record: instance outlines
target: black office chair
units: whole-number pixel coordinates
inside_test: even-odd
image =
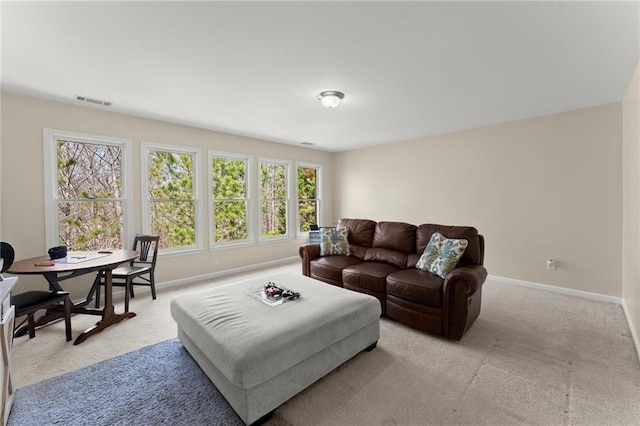
[[[68,292],[58,291],[29,291],[11,296],[11,302],[15,307],[15,316],[16,318],[26,315],[27,319],[15,325],[14,329],[14,333],[21,328],[25,321],[28,321],[29,338],[35,337],[35,313],[40,310],[64,307],[64,314],[66,334],[66,341],[72,340],[71,324],[70,320],[72,303]],[[9,244],[4,242],[0,242],[0,257],[2,260],[2,265],[0,269],[0,279],[3,278],[1,274],[9,269],[13,262],[15,253],[13,247]]]
[[[112,286],[117,287],[125,287],[125,312],[129,312],[129,298],[135,297],[133,286],[138,285],[148,286],[151,288],[152,298],[156,299],[155,279],[154,275],[159,245],[160,236],[144,235],[137,235],[134,239],[133,250],[140,253],[139,257],[131,262],[128,266],[118,267],[112,271]],[[105,280],[104,272],[102,270],[97,276],[94,282],[94,286],[96,291],[96,309],[100,303],[101,286],[104,286]]]

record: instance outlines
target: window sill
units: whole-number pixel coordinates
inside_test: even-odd
[[[168,248],[158,252],[158,257],[177,257],[187,255],[191,255],[200,253],[204,252],[202,248],[177,249]]]

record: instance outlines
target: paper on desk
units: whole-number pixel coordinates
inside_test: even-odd
[[[68,251],[66,258],[54,259],[53,262],[58,263],[62,263],[73,264],[96,259],[110,255],[107,253],[85,252],[81,251]]]

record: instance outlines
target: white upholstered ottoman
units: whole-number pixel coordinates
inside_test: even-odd
[[[365,349],[373,349],[379,337],[380,303],[376,298],[330,285],[293,273],[284,273],[212,288],[176,297],[171,303],[171,313],[178,326],[178,338],[245,423],[250,424],[270,413],[283,403],[346,361]],[[268,281],[276,281],[286,288],[301,293],[301,298],[276,306],[269,306],[249,296],[244,289],[260,287]]]

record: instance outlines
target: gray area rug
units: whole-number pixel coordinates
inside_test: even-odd
[[[35,425],[244,425],[228,403],[202,371],[177,339],[172,339],[95,364],[67,374],[17,389],[14,395],[14,403],[8,422],[11,426]]]

